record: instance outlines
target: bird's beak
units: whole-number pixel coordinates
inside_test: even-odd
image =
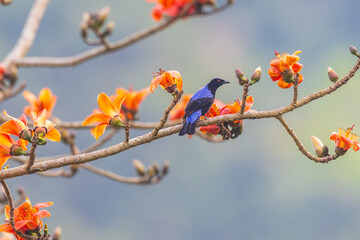
[[[224,80],[223,84],[227,84],[231,82],[227,81]]]

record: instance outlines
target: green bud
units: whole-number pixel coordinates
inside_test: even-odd
[[[337,146],[335,148],[335,153],[339,156],[340,156],[344,155],[347,151],[348,150],[345,150]]]
[[[46,223],[44,226],[44,231],[43,229],[44,233],[43,235],[46,236],[48,235],[48,227]]]
[[[323,157],[328,156],[328,147],[322,143],[322,141],[316,137],[312,135],[311,136],[311,142],[314,148],[315,152],[318,157]]]
[[[38,136],[37,141],[36,139],[36,144],[39,145],[45,145],[47,142],[47,140],[43,137]]]
[[[121,120],[119,116],[120,115],[118,115],[114,116],[109,122],[109,125],[113,127],[124,127],[124,125],[123,125]]]
[[[10,149],[10,155],[14,156],[18,156],[25,155],[25,153],[22,148],[19,144],[13,144]]]
[[[26,140],[30,142],[31,142],[32,136],[32,130],[28,129],[25,129],[21,131],[19,135],[19,138]]]

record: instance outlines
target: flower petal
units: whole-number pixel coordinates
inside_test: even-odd
[[[102,113],[96,113],[87,117],[82,124],[82,126],[88,125],[92,123],[107,123],[107,125],[112,118]]]
[[[15,224],[15,229],[18,230],[28,224],[34,221],[30,220],[19,220],[21,221],[16,221]]]
[[[49,130],[45,136],[48,140],[58,142],[60,142],[61,138],[61,134],[60,133],[56,128],[52,128],[50,131]]]
[[[284,81],[282,79],[278,81],[277,84],[280,88],[286,89],[291,87],[293,84],[294,83],[288,83]]]
[[[108,124],[103,123],[98,125],[94,128],[94,136],[96,140],[102,135],[104,134],[105,130],[108,125]]]
[[[21,131],[18,127],[18,126],[14,120],[10,120],[4,123],[0,126],[0,132],[2,132],[11,135],[19,136],[19,135]]]
[[[118,114],[116,109],[115,107],[108,96],[104,93],[100,93],[97,99],[98,105],[101,111],[106,115],[107,115],[112,118],[113,117]]]
[[[14,231],[11,225],[9,224],[11,223],[3,223],[5,224],[1,224],[0,227],[0,232],[13,233],[14,233]]]
[[[34,214],[33,217],[41,218],[45,217],[49,217],[52,215],[46,210],[40,210],[40,211]]]
[[[114,100],[113,101],[113,107],[114,105],[117,111],[117,114],[115,115],[120,115],[121,106],[124,100],[128,94],[128,92],[125,92],[121,94],[116,96]]]
[[[291,67],[294,73],[296,73],[300,72],[303,66],[303,65],[297,62],[296,62],[291,66],[293,67]]]
[[[45,202],[43,203],[38,203],[34,205],[34,208],[38,210],[41,208],[49,207],[53,205],[53,202]]]
[[[204,133],[209,133],[215,135],[217,135],[219,133],[220,129],[217,125],[210,125],[208,126],[199,127],[201,128],[199,130]]]
[[[24,91],[23,93],[23,97],[32,105],[35,105],[37,101],[37,97],[32,93],[28,91]]]

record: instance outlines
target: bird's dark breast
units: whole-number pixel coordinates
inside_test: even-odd
[[[194,100],[190,100],[188,104],[185,109],[185,112],[184,119],[196,111],[200,109],[201,109],[201,114],[204,115],[210,108],[214,100],[214,98],[206,97],[202,98],[201,98]]]

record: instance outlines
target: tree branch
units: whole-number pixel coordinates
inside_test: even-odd
[[[137,32],[125,38],[114,43],[110,43],[106,46],[102,46],[96,47],[74,56],[68,57],[29,57],[16,59],[16,65],[19,67],[68,67],[77,65],[85,61],[101,55],[107,53],[122,49],[148,37],[156,33],[165,29],[173,24],[183,17],[187,15],[187,10],[197,2],[197,0],[193,0],[187,4],[177,16],[171,19],[160,24]]]
[[[23,58],[27,54],[31,47],[34,41],[39,26],[42,18],[45,12],[47,6],[50,0],[36,0],[33,5],[25,24],[20,37],[14,47],[6,57],[3,62],[5,69],[8,69],[11,64],[18,61]]]
[[[284,119],[282,115],[281,115],[277,117],[276,117],[284,127],[287,131],[288,133],[293,139],[295,143],[298,147],[302,154],[304,155],[311,160],[318,163],[327,163],[332,160],[334,160],[339,156],[335,155],[330,155],[326,157],[322,157],[320,158],[313,155],[308,151],[306,149],[303,145],[300,140],[296,135],[295,133],[290,127]]]

